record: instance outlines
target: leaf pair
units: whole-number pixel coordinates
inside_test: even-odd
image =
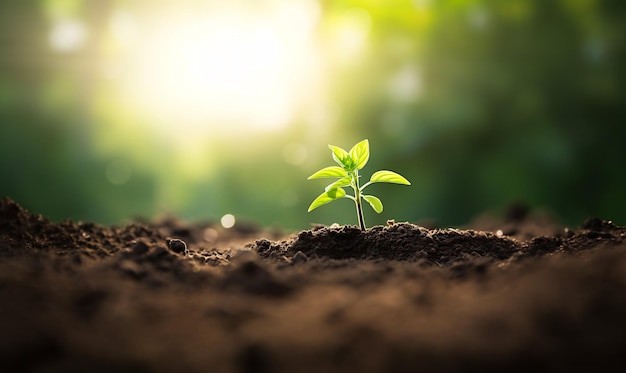
[[[328,145],[332,152],[332,157],[339,166],[346,171],[350,171],[362,169],[367,163],[369,159],[369,141],[366,139],[353,146],[349,152],[339,147],[332,145]]]

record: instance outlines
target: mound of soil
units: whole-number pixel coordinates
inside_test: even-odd
[[[318,372],[579,371],[621,371],[626,354],[626,229],[600,219],[592,218],[573,230],[532,214],[513,214],[503,220],[483,217],[463,229],[429,229],[408,223],[391,222],[362,231],[353,226],[322,226],[288,235],[240,225],[227,230],[212,222],[190,224],[171,218],[108,227],[82,222],[53,223],[20,207],[9,198],[0,199],[0,365],[5,372]]]

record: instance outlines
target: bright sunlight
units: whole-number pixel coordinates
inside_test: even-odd
[[[125,102],[153,125],[159,125],[168,136],[172,132],[185,132],[189,135],[233,131],[239,132],[243,129],[272,130],[284,128],[293,117],[308,91],[314,91],[316,62],[311,35],[319,17],[319,10],[316,3],[308,1],[269,2],[263,7],[252,10],[243,7],[211,8],[174,14],[166,12],[155,15],[136,27],[129,27],[129,18],[119,17],[117,39],[134,37],[139,47],[127,53],[122,81]],[[143,29],[137,36],[137,28]]]

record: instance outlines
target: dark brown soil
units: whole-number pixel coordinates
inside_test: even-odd
[[[0,369],[4,372],[402,372],[501,371],[505,372],[622,371],[626,357],[626,229],[599,219],[590,219],[575,229],[566,229],[538,215],[514,213],[502,221],[483,217],[469,226],[474,229],[428,229],[407,223],[390,223],[363,232],[352,226],[317,227],[288,236],[244,226],[226,230],[215,224],[186,224],[172,218],[111,227],[68,221],[56,224],[26,211],[10,199],[0,199]]]

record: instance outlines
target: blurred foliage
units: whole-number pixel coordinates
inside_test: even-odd
[[[121,94],[125,85],[117,85],[102,70],[116,58],[116,46],[106,37],[111,18],[121,10],[140,17],[147,8],[162,6],[163,2],[108,0],[0,0],[0,195],[11,197],[31,210],[57,220],[68,218],[118,224],[126,219],[172,213],[191,219],[216,219],[230,212],[240,219],[292,229],[307,229],[310,223],[356,224],[351,207],[325,206],[307,215],[306,208],[323,183],[306,182],[306,177],[326,163],[329,143],[344,147],[369,137],[373,156],[364,171],[366,179],[374,169],[392,169],[407,177],[413,185],[404,189],[374,184],[371,191],[382,199],[386,210],[380,215],[365,213],[368,227],[392,218],[417,222],[432,220],[443,226],[463,224],[482,211],[503,211],[510,203],[521,202],[551,210],[566,224],[577,224],[592,215],[626,224],[625,180],[626,121],[626,2],[619,0],[347,0],[315,2],[306,9],[319,12],[312,37],[323,84],[315,86],[316,93],[295,108],[287,126],[269,131],[245,127],[224,130],[228,123],[211,123],[201,132],[185,124],[185,119],[169,123],[170,130],[159,133],[152,117],[131,109]],[[198,2],[181,1],[179,6],[193,8]],[[59,21],[79,20],[56,27]],[[242,8],[253,2],[238,1]]]

